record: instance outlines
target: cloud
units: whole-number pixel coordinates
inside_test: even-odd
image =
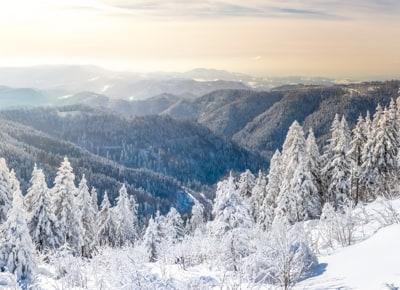
[[[338,19],[346,19],[351,18],[357,15],[381,14],[388,15],[397,15],[400,11],[400,0],[101,0],[102,3],[119,11],[121,13],[137,15],[160,17],[187,17],[210,18],[238,17],[275,18],[280,17],[293,18]]]

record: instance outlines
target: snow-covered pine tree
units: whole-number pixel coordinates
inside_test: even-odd
[[[119,191],[119,195],[116,206],[113,209],[113,213],[115,217],[116,229],[116,238],[117,244],[121,246],[126,245],[133,244],[138,238],[138,228],[137,217],[133,213],[125,184],[123,184]]]
[[[360,198],[364,201],[368,201],[375,198],[376,192],[376,183],[378,174],[376,166],[376,160],[374,154],[374,150],[376,142],[377,121],[375,119],[379,119],[382,114],[382,109],[378,104],[377,110],[374,116],[374,120],[372,122],[368,113],[365,119],[365,135],[367,140],[362,149],[362,154],[361,159],[362,163],[360,167],[360,177],[359,181],[360,185]]]
[[[18,280],[28,280],[32,278],[36,268],[34,256],[34,246],[30,237],[26,219],[26,213],[24,208],[22,195],[18,191],[14,191],[12,206],[7,215],[7,220],[2,226],[1,232],[2,234],[0,245],[0,267],[5,270],[15,274]]]
[[[25,207],[31,210],[28,216],[28,224],[29,230],[32,240],[36,247],[40,252],[44,252],[48,250],[53,250],[61,246],[63,235],[60,229],[58,221],[53,211],[52,201],[45,180],[45,176],[42,170],[35,167],[32,175],[31,182],[31,186],[29,191],[30,195],[28,200],[25,199]]]
[[[268,229],[271,225],[275,215],[276,201],[279,195],[281,185],[283,170],[280,150],[276,150],[270,162],[270,167],[267,179],[268,181],[265,190],[265,197],[261,206],[259,213],[258,223],[262,225],[263,228]]]
[[[161,241],[162,241],[161,227],[158,221],[152,217],[151,217],[148,223],[143,239],[143,245],[148,255],[149,262],[153,262],[157,261],[159,254]]]
[[[19,180],[18,180],[15,172],[14,169],[11,169],[10,174],[10,179],[9,177],[11,188],[11,193],[14,198],[15,193],[17,193],[22,196],[22,193],[20,188],[20,184]]]
[[[352,186],[351,190],[352,194],[351,195],[356,205],[360,199],[360,177],[362,161],[362,151],[367,141],[367,130],[365,121],[361,115],[360,115],[356,124],[352,131],[352,139],[350,143],[350,149],[348,154],[350,158],[351,162],[351,186]]]
[[[306,141],[304,137],[304,133],[302,127],[295,121],[290,127],[285,141],[283,146],[282,157],[282,163],[284,167],[279,195],[276,201],[275,218],[279,220],[285,218],[292,223],[312,218],[319,215],[320,203],[319,195],[312,176],[306,148]]]
[[[372,129],[377,129],[379,124],[380,120],[384,113],[383,107],[379,104],[378,104],[376,108],[375,115],[374,113],[373,118],[371,124]]]
[[[252,190],[250,204],[251,208],[251,213],[254,221],[258,222],[256,223],[261,223],[261,220],[263,220],[261,212],[263,207],[263,203],[266,197],[266,193],[267,177],[265,173],[261,170],[260,169],[257,177],[255,181],[255,184]]]
[[[185,231],[184,222],[179,213],[173,206],[168,213],[165,220],[165,227],[164,232],[166,241],[170,244],[179,243],[177,242],[181,241],[185,234]]]
[[[308,159],[308,155],[305,155],[298,165],[294,173],[294,175],[291,181],[291,189],[297,198],[296,203],[296,221],[300,221],[317,218],[321,212],[321,202],[320,195],[318,189],[315,185],[312,173],[311,174],[310,163]]]
[[[321,158],[319,150],[313,130],[310,127],[309,132],[306,141],[306,151],[308,155],[308,159],[311,173],[313,180],[313,182],[317,189],[320,197],[321,203],[323,200],[322,189],[321,164]]]
[[[34,211],[34,209],[38,204],[38,200],[41,195],[49,190],[47,184],[45,180],[45,176],[42,170],[37,168],[37,166],[35,163],[34,167],[30,181],[30,186],[27,191],[27,193],[24,198],[24,202],[26,210],[29,216],[30,213]]]
[[[395,185],[398,179],[398,162],[397,158],[399,153],[398,131],[397,126],[394,103],[392,103],[392,107],[388,109],[385,109],[376,124],[377,126],[374,133],[375,142],[374,143],[373,154],[375,161],[375,168],[378,174],[376,182],[376,193],[390,198],[394,192]]]
[[[101,205],[101,208],[98,214],[98,220],[97,224],[98,232],[98,239],[100,246],[115,246],[117,243],[115,238],[116,232],[116,227],[111,210],[107,192],[105,192],[103,198]]]
[[[350,198],[350,193],[351,163],[348,154],[350,146],[350,137],[348,125],[344,117],[343,117],[339,127],[333,133],[332,140],[334,144],[336,144],[332,151],[332,158],[327,165],[330,169],[330,176],[329,185],[327,191],[327,197],[326,201],[330,202],[334,207],[335,209],[342,208],[344,201]]]
[[[201,229],[204,225],[205,221],[204,216],[204,207],[200,202],[196,201],[195,201],[193,207],[192,205],[191,216],[189,222],[187,223],[187,227],[189,232],[194,233],[197,229]]]
[[[137,235],[139,235],[140,227],[139,218],[139,214],[138,212],[139,206],[134,196],[133,195],[129,195],[129,203],[131,211],[132,212],[134,221],[133,222],[135,226],[136,224],[136,231]],[[138,236],[137,237],[138,239]]]
[[[252,190],[255,184],[255,176],[252,174],[250,170],[246,170],[246,171],[240,174],[239,179],[237,183],[238,193],[244,198],[248,200],[250,200],[250,198],[252,194]]]
[[[7,218],[7,214],[12,204],[12,187],[10,179],[10,172],[5,160],[6,159],[0,158],[0,224],[4,223]]]
[[[98,197],[96,188],[92,187],[90,193],[92,200],[92,202],[93,208],[97,216],[98,210],[99,212],[98,201]]]
[[[216,235],[224,235],[226,232],[236,228],[252,228],[253,220],[251,214],[250,207],[237,191],[234,178],[230,172],[229,178],[218,183],[217,185],[217,189],[212,212],[214,219],[210,224],[212,232]]]
[[[81,220],[81,215],[80,206],[75,196],[77,191],[74,183],[75,177],[70,163],[66,156],[58,169],[52,190],[54,198],[55,214],[59,222],[60,228],[63,235],[63,239],[74,255],[80,255],[83,243],[83,228]]]
[[[334,155],[334,151],[337,145],[338,136],[337,135],[340,130],[340,122],[339,115],[336,113],[330,129],[330,137],[327,142],[323,149],[323,153],[321,159],[323,164],[321,169],[322,187],[323,197],[323,201],[325,202],[329,200],[328,196],[325,195],[329,186],[332,173],[331,163]]]
[[[78,189],[78,198],[80,202],[81,208],[81,220],[83,229],[82,240],[82,245],[81,256],[91,258],[96,249],[98,243],[97,234],[96,213],[93,204],[93,200],[89,192],[89,189],[85,175],[83,175],[79,184]]]

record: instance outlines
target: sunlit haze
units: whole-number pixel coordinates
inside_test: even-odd
[[[56,63],[93,64],[119,70],[142,71],[183,71],[198,67],[215,68],[261,75],[299,75],[358,78],[379,76],[400,77],[400,2],[396,0],[305,0],[301,1],[277,0],[212,0],[206,1],[184,0],[125,0],[72,0],[19,0],[7,1],[1,0],[0,19],[0,66],[19,66]]]

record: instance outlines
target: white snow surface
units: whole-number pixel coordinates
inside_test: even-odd
[[[40,263],[34,286],[40,289],[206,289],[281,289],[275,286],[247,284],[228,272],[220,269],[215,265],[203,264],[184,269],[178,265],[171,265],[160,262],[152,263],[147,263],[141,253],[129,247],[119,249],[105,248],[91,260],[71,257],[60,258],[53,260],[51,265],[44,263]],[[356,243],[350,246],[331,249],[325,249],[321,248],[318,257],[319,264],[309,277],[295,285],[294,289],[320,290],[325,289],[359,289],[364,290],[399,289],[400,285],[400,252],[399,248],[400,234],[400,223],[393,223],[385,227],[388,217],[381,213],[387,212],[387,205],[381,201],[377,201],[362,208],[356,209],[356,213],[361,217],[356,229]],[[14,285],[15,281],[11,275],[2,275],[0,279],[0,289],[16,289]],[[389,203],[400,217],[400,199]],[[315,231],[317,221],[309,221],[304,224],[305,228]],[[64,270],[65,274],[60,276],[60,271]]]
[[[400,225],[396,224],[379,230],[375,235],[364,241],[354,245],[340,249],[336,253],[327,256],[319,257],[319,265],[314,277],[307,279],[296,285],[296,289],[362,289],[366,290],[385,289],[390,289],[389,284],[394,289],[400,286],[400,253],[399,249],[400,231]]]

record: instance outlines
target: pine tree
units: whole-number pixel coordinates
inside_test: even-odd
[[[83,175],[80,182],[78,189],[78,199],[80,200],[81,210],[81,220],[83,228],[82,241],[82,250],[81,255],[85,257],[91,257],[95,251],[98,243],[97,236],[96,213],[93,204],[93,200],[89,192],[89,190],[85,176]]]
[[[373,155],[374,156],[376,169],[378,173],[378,177],[376,181],[377,192],[387,197],[392,195],[394,185],[397,183],[398,167],[398,163],[397,159],[399,152],[398,133],[394,108],[390,109],[385,109],[383,113],[376,124],[375,137],[376,141],[374,142]],[[392,104],[393,108],[394,104]]]
[[[168,213],[165,220],[165,237],[168,243],[173,244],[178,242],[182,240],[185,234],[184,222],[183,221],[180,214],[177,211],[173,206]]]
[[[319,200],[319,196],[318,191],[313,182],[308,155],[306,148],[306,141],[304,137],[304,133],[302,127],[295,121],[290,127],[285,141],[283,146],[282,157],[282,163],[284,167],[280,189],[278,197],[276,201],[275,218],[279,220],[285,218],[291,223],[297,222],[318,216]]]
[[[96,216],[99,210],[98,203],[98,199],[97,192],[96,188],[92,187],[91,189],[90,196],[91,194],[93,208],[96,214]]]
[[[150,218],[150,219],[143,238],[143,245],[148,255],[149,262],[153,262],[157,261],[159,255],[161,240],[162,242],[161,230],[160,225],[157,221],[157,219],[153,219],[153,217]]]
[[[331,164],[337,145],[338,136],[337,135],[340,130],[340,123],[339,116],[340,115],[336,114],[332,123],[330,130],[330,139],[328,139],[327,143],[324,148],[322,158],[322,163],[323,165],[321,169],[322,185],[322,190],[325,194],[323,197],[323,202],[329,202],[329,197],[325,195],[330,184],[330,180],[332,175],[332,169]]]
[[[21,195],[22,193],[20,188],[20,184],[18,178],[17,180],[16,174],[14,170],[15,169],[11,169],[10,174],[10,179],[9,177],[11,188],[11,192],[13,197],[15,193],[17,193]]]
[[[114,246],[118,243],[115,238],[116,232],[116,225],[113,218],[111,211],[110,204],[107,192],[104,192],[103,200],[101,204],[101,208],[98,215],[98,224],[97,222],[99,244],[102,246]]]
[[[70,247],[72,254],[80,255],[83,243],[83,229],[81,219],[81,215],[80,206],[75,196],[77,191],[74,183],[75,177],[73,170],[67,158],[65,157],[58,170],[52,190],[54,196],[55,214],[60,224],[60,228],[63,235],[63,241]]]
[[[29,230],[32,240],[36,247],[40,252],[44,252],[48,250],[53,250],[61,246],[63,241],[62,239],[63,235],[60,229],[59,224],[54,214],[51,199],[43,171],[35,167],[35,168],[32,174],[29,199],[25,199],[25,204],[26,208],[30,209],[30,213],[28,216],[28,222]]]
[[[129,198],[129,203],[130,207],[133,217],[133,223],[136,227],[136,231],[137,237],[135,238],[138,238],[139,228],[139,215],[138,210],[139,206],[137,202],[133,195],[130,195]]]
[[[268,229],[271,225],[275,215],[276,202],[279,195],[281,185],[283,168],[282,167],[281,153],[277,149],[270,162],[270,167],[268,177],[267,176],[268,181],[265,190],[266,190],[265,197],[262,204],[259,215],[259,219],[258,221],[264,228]]]
[[[296,197],[296,221],[301,221],[305,220],[312,219],[319,217],[321,211],[321,207],[320,196],[317,188],[315,185],[314,181],[309,165],[308,156],[304,156],[302,161],[298,164],[291,182],[291,189]]]
[[[117,204],[113,210],[115,215],[116,229],[116,237],[117,243],[121,246],[134,243],[138,237],[138,228],[137,217],[133,214],[131,206],[126,187],[123,184],[119,192],[119,196],[117,200]]]
[[[193,233],[198,229],[201,229],[204,225],[205,222],[204,217],[204,207],[200,202],[196,201],[195,202],[193,206],[192,205],[191,215],[190,219],[187,225],[189,231]]]
[[[376,184],[378,173],[376,166],[376,160],[374,154],[374,150],[376,142],[377,121],[375,119],[379,119],[382,113],[381,111],[381,107],[378,105],[374,118],[372,122],[368,113],[365,120],[365,134],[367,140],[362,149],[361,163],[360,170],[360,198],[365,201],[367,201],[375,197],[376,192]]]
[[[45,194],[49,190],[47,184],[45,180],[45,176],[42,170],[37,168],[36,163],[32,172],[32,176],[30,180],[30,187],[28,188],[27,193],[24,198],[24,202],[26,210],[28,214],[28,215],[34,211],[35,207],[39,204],[38,201],[41,196]]]
[[[7,214],[10,208],[11,208],[12,198],[12,187],[10,179],[10,172],[5,160],[6,159],[0,158],[0,224],[4,223],[7,218]]]
[[[217,185],[217,190],[212,212],[214,219],[211,225],[211,229],[215,235],[222,235],[231,230],[237,228],[251,228],[253,223],[249,205],[246,202],[239,194],[236,187],[235,181],[231,173],[228,179],[220,182]]]
[[[246,171],[240,174],[239,179],[237,183],[237,186],[239,194],[244,198],[248,200],[250,200],[252,194],[252,190],[255,184],[255,178],[253,174],[252,174],[250,170],[246,170]]]
[[[257,178],[256,178],[254,187],[252,189],[252,197],[250,201],[251,202],[250,207],[251,205],[251,213],[254,221],[255,221],[260,224],[263,219],[263,214],[262,214],[264,199],[265,201],[266,195],[267,177],[263,171],[259,170],[259,172]]]
[[[352,167],[351,173],[352,197],[356,205],[360,199],[360,179],[362,160],[362,151],[367,141],[367,130],[365,121],[361,115],[360,115],[357,122],[356,126],[352,129],[352,139],[350,145],[350,150],[348,154],[351,160],[351,169]]]
[[[316,187],[320,197],[320,201],[322,202],[323,200],[322,189],[322,182],[321,171],[322,167],[321,162],[321,158],[319,150],[313,130],[310,127],[309,132],[309,133],[306,140],[306,151],[308,155],[309,164],[311,173],[313,180],[313,182]]]
[[[332,139],[334,144],[337,144],[332,150],[332,159],[328,161],[327,165],[330,169],[330,176],[329,185],[327,191],[327,201],[334,205],[335,210],[343,206],[344,201],[350,198],[350,187],[351,169],[351,165],[348,154],[350,146],[350,138],[349,129],[343,116],[340,126],[334,132]]]
[[[26,219],[26,213],[24,209],[22,195],[16,191],[14,192],[12,207],[8,213],[6,222],[2,225],[2,236],[0,246],[0,267],[10,272],[15,274],[18,280],[29,280],[33,277],[36,267],[34,256],[34,246],[30,237]]]

